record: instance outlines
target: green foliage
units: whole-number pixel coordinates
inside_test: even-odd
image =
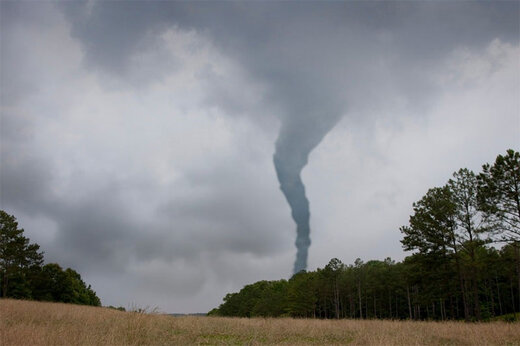
[[[296,274],[288,281],[287,296],[287,313],[293,317],[315,317],[316,313],[317,295],[316,284],[317,278],[315,274],[302,271],[302,272]]]
[[[224,297],[224,303],[218,308],[218,312],[213,310],[214,315],[227,316],[252,317],[273,317],[280,316],[285,313],[287,306],[286,296],[287,280],[280,280],[278,281],[260,281],[250,285],[246,285],[240,292],[228,294]]]
[[[515,322],[519,319],[518,318],[516,313],[512,314],[508,314],[503,316],[499,319],[505,322]]]
[[[54,263],[43,265],[43,253],[39,252],[39,244],[29,244],[29,239],[23,236],[24,229],[19,229],[15,218],[0,209],[0,275],[2,280],[1,291],[3,297],[41,300],[98,306],[102,305],[100,300],[90,286],[86,285],[79,273],[69,268],[63,270],[59,265]]]
[[[333,271],[331,265],[315,271],[297,273],[290,280],[262,281],[247,285],[238,292],[226,294],[223,304],[207,313],[211,316],[272,317],[289,316],[299,318],[361,318],[457,320],[466,318],[463,299],[463,294],[471,294],[471,283],[469,273],[463,272],[465,292],[460,291],[460,283],[455,259],[447,262],[429,254],[418,254],[406,257],[403,262],[395,262],[388,258],[383,261],[372,260],[365,263],[359,260],[353,265],[342,265]],[[514,304],[517,298],[514,285],[515,265],[513,249],[506,246],[500,251],[482,246],[475,256],[481,268],[477,282],[481,318],[486,319],[515,311]],[[469,320],[477,320],[474,301],[468,297]],[[511,297],[512,292],[515,300]]]
[[[15,217],[6,213],[6,212],[0,209],[0,272],[2,283],[1,288],[3,297],[11,296],[14,297],[22,297],[30,293],[27,284],[27,276],[35,267],[39,267],[43,262],[43,253],[39,252],[39,245],[29,243],[29,239],[23,236],[24,229],[18,229],[18,224]],[[14,290],[10,296],[10,289]]]
[[[215,308],[211,310],[207,313],[207,316],[220,316],[220,313],[218,308]]]
[[[488,226],[494,230],[498,240],[507,242],[516,241],[520,241],[520,153],[509,148],[506,155],[498,155],[492,167],[488,164],[483,165],[483,172],[478,175],[478,181],[479,185],[478,194],[479,208],[484,212]]]
[[[86,305],[101,306],[100,301],[91,287],[86,285],[79,273],[69,268],[63,270],[57,263],[51,263],[43,266],[32,287],[32,298],[38,300],[53,301]]]
[[[406,251],[417,250],[422,254],[432,254],[446,257],[455,240],[454,230],[455,226],[456,209],[457,207],[452,198],[452,194],[449,187],[445,186],[440,188],[431,188],[421,200],[413,204],[414,214],[410,217],[409,226],[404,226],[400,228],[401,232],[405,235],[402,241],[403,246]]]

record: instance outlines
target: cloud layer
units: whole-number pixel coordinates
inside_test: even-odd
[[[357,256],[366,259],[404,256],[400,249],[398,227],[406,222],[412,205],[429,187],[442,184],[461,166],[476,170],[507,148],[519,148],[519,86],[518,3],[456,3],[452,4],[378,3],[148,3],[3,3],[1,14],[1,208],[15,215],[30,237],[46,250],[46,259],[76,268],[95,288],[105,304],[155,306],[170,312],[205,311],[217,305],[225,294],[249,282],[290,276],[295,235],[290,209],[280,191],[272,161],[278,131],[288,131],[287,146],[315,148],[302,175],[310,202],[313,245],[309,254],[309,269],[324,265],[333,256],[351,263]]]

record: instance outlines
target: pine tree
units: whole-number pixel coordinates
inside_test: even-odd
[[[29,239],[23,236],[24,229],[18,229],[18,224],[15,217],[6,213],[6,212],[0,209],[0,274],[2,282],[1,288],[3,297],[7,297],[11,278],[19,278],[18,282],[22,285],[26,284],[25,276],[30,269],[36,267],[41,267],[43,260],[43,253],[39,251],[39,244],[29,244]]]

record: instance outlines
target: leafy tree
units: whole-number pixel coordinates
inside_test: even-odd
[[[35,267],[40,267],[43,262],[43,253],[39,251],[39,244],[29,244],[29,239],[23,236],[24,229],[18,229],[18,224],[15,217],[6,213],[6,212],[0,209],[0,272],[2,283],[1,288],[3,297],[7,297],[9,292],[10,284],[11,279],[19,284],[24,281],[29,270]]]
[[[246,317],[265,316],[281,316],[288,315],[299,318],[342,318],[368,318],[431,319],[439,320],[467,318],[454,259],[449,257],[448,261],[434,253],[416,253],[399,263],[387,259],[383,261],[373,260],[365,263],[357,259],[355,265],[336,265],[340,260],[333,259],[324,269],[307,272],[303,271],[294,275],[289,281],[260,281],[246,286],[238,292],[227,294],[219,308],[210,311],[209,315]],[[481,275],[477,282],[479,286],[481,317],[486,318],[514,312],[514,307],[520,298],[514,289],[515,265],[515,257],[513,245],[508,244],[499,251],[493,248],[479,247],[475,254]],[[334,278],[337,274],[339,313],[335,310]]]
[[[260,316],[267,317],[275,317],[284,314],[287,309],[286,299],[287,295],[286,291],[287,285],[287,280],[280,280],[278,281],[260,281],[253,284],[247,285],[237,293],[233,293],[227,294],[224,298],[224,303],[219,306],[218,310],[212,310],[213,315],[229,316],[248,317]]]
[[[446,186],[444,187],[430,189],[424,197],[419,201],[413,204],[414,213],[409,220],[409,226],[404,226],[400,228],[405,237],[400,241],[406,251],[418,250],[422,254],[438,254],[446,257],[449,248],[454,246],[455,242],[454,230],[455,226],[456,206],[453,201],[450,189]]]
[[[228,293],[223,299],[223,303],[219,306],[218,311],[218,315],[225,316],[231,316],[246,317],[239,314],[241,313],[240,309],[241,305],[241,297],[239,293]]]
[[[29,239],[23,236],[24,229],[19,229],[15,217],[8,214],[0,209],[0,275],[1,281],[0,290],[3,297],[52,301],[99,306],[101,305],[100,300],[90,286],[86,286],[79,273],[70,268],[64,270],[56,263],[47,264],[43,267],[43,253],[39,251],[39,244],[30,244]]]
[[[478,185],[476,175],[468,169],[464,168],[453,174],[453,178],[448,181],[448,186],[450,190],[452,199],[456,209],[455,212],[457,231],[457,239],[460,244],[465,243],[469,243],[469,245],[477,245],[481,244],[480,239],[480,235],[487,230],[482,225],[482,217],[479,209],[477,195]],[[467,249],[469,253],[473,249]]]
[[[285,280],[279,280],[277,281],[270,281],[264,282],[260,295],[251,311],[251,316],[272,317],[277,317],[286,313],[287,307],[287,288],[288,282]]]
[[[494,230],[498,231],[498,240],[501,241],[511,242],[520,241],[520,153],[509,148],[506,155],[498,155],[492,167],[488,164],[483,165],[483,172],[478,175],[478,189],[479,207],[484,213],[489,224]]]
[[[518,265],[519,258],[518,247],[514,244],[507,244],[500,250],[500,273],[502,277],[503,287],[505,288],[504,293],[504,297],[505,305],[512,308],[508,311],[517,312],[518,310],[517,305],[520,303],[520,290],[518,290],[518,285],[514,290],[515,282],[515,276],[518,280]]]
[[[357,293],[357,298],[359,305],[358,304],[359,314],[359,318],[363,318],[364,314],[363,313],[362,287],[364,284],[365,275],[364,274],[364,265],[363,261],[359,258],[357,258],[354,263],[353,271],[355,276],[356,281]]]
[[[68,268],[64,271],[68,278],[68,280],[72,289],[72,298],[70,302],[73,303],[87,305],[100,306],[101,304],[99,299],[96,294],[92,289],[90,285],[87,286],[85,282],[82,280],[81,275],[71,268]]]
[[[450,189],[452,198],[456,208],[455,217],[456,233],[455,235],[458,245],[462,251],[461,258],[467,258],[467,273],[468,281],[471,287],[471,294],[468,293],[472,302],[473,313],[478,321],[480,318],[480,306],[478,288],[478,279],[479,269],[476,256],[477,249],[484,243],[479,236],[487,230],[482,225],[482,218],[481,213],[478,209],[477,189],[478,190],[477,178],[473,172],[465,168],[453,173],[453,178],[449,180],[448,185]]]
[[[488,164],[483,165],[483,172],[479,174],[478,178],[479,186],[478,194],[479,200],[479,207],[484,213],[486,220],[497,236],[497,240],[513,244],[516,261],[517,291],[520,296],[520,153],[509,148],[506,155],[498,155],[492,167]],[[520,298],[519,299],[518,306],[520,311]]]
[[[339,277],[342,270],[344,266],[342,262],[336,258],[332,258],[329,262],[325,267],[322,273],[328,282],[329,287],[331,287],[332,297],[331,301],[334,308],[335,318],[339,320],[340,314],[340,300],[339,281]]]
[[[288,283],[287,295],[288,305],[287,311],[290,316],[295,317],[316,317],[316,309],[317,299],[315,287],[316,283],[316,277],[313,273],[302,271],[292,276]]]
[[[423,256],[427,256],[426,262],[432,261],[436,265],[430,265],[423,267],[426,271],[431,268],[439,271],[438,274],[443,275],[441,272],[448,273],[451,259],[455,259],[457,275],[459,279],[459,284],[463,302],[465,319],[470,319],[466,296],[466,292],[459,252],[459,245],[457,241],[456,225],[456,221],[458,214],[457,206],[453,194],[448,185],[443,187],[430,189],[424,197],[413,205],[414,213],[410,218],[410,226],[404,226],[400,229],[405,235],[401,242],[406,251],[419,250],[419,255]]]
[[[68,285],[66,276],[61,267],[55,263],[51,263],[42,267],[39,274],[34,281],[35,283],[33,290],[33,297],[39,300],[52,301],[65,302],[64,296],[71,296],[71,290]]]

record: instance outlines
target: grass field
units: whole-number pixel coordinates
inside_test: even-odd
[[[323,345],[343,344],[356,345],[520,345],[520,323],[493,322],[488,323],[434,322],[333,320],[279,319],[251,319],[208,317],[177,317],[129,312],[122,312],[110,309],[63,304],[0,299],[0,345],[194,345],[252,345],[267,344],[300,345],[312,344]]]

